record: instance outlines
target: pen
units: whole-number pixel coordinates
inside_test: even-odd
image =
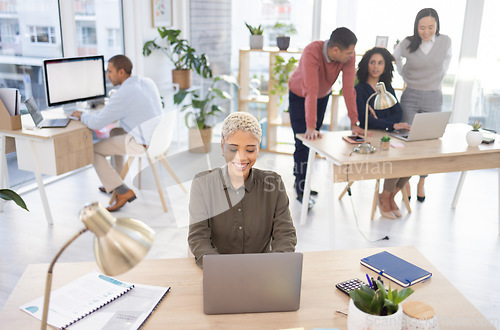
[[[372,283],[368,274],[366,274],[366,277],[368,281],[368,283],[371,289],[372,288],[373,290],[373,286]]]

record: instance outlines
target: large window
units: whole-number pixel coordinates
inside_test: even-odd
[[[500,74],[500,44],[496,41],[500,39],[500,21],[497,14],[500,10],[500,2],[496,0],[485,0],[484,5],[478,51],[477,70],[477,79],[474,90],[470,116],[470,121],[480,120],[484,128],[493,129],[500,133],[500,85],[498,81]]]

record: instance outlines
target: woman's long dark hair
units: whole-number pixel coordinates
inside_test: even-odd
[[[358,69],[357,73],[358,81],[364,83],[367,81],[369,73],[368,72],[368,65],[371,58],[374,54],[379,54],[383,57],[385,62],[385,66],[384,70],[379,79],[379,81],[384,82],[385,86],[391,85],[393,76],[393,71],[394,69],[392,61],[394,61],[394,58],[390,52],[385,48],[378,47],[374,47],[366,52],[363,56],[361,60],[358,65]]]
[[[421,18],[432,16],[431,17],[435,18],[436,22],[436,31],[435,35],[437,36],[439,35],[440,27],[439,16],[435,9],[431,8],[424,8],[417,13],[414,24],[414,34],[405,38],[410,41],[410,45],[408,47],[411,53],[418,49],[422,41],[418,33],[418,24]]]

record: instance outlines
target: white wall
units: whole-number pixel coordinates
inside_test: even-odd
[[[151,40],[159,36],[157,30],[152,24],[152,5],[151,1],[137,0],[124,0],[124,23],[125,45],[125,54],[131,59],[134,64],[134,74],[137,74],[152,78],[161,90],[168,87],[171,83],[171,70],[173,66],[166,56],[158,52],[154,53],[148,57],[144,57],[142,54],[143,45],[146,41]],[[189,1],[181,0],[172,0],[173,8],[173,26],[168,28],[181,29],[183,38],[189,38]]]

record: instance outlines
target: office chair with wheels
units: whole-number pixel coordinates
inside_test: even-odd
[[[188,193],[172,169],[165,157],[171,144],[174,128],[176,121],[176,111],[169,111],[171,112],[166,112],[161,120],[154,130],[151,138],[150,145],[146,148],[144,153],[140,155],[129,156],[125,164],[121,174],[122,180],[126,177],[131,165],[136,157],[139,157],[139,172],[141,169],[141,165],[140,161],[142,157],[145,157],[152,169],[157,188],[164,211],[167,212],[167,208],[158,172],[155,164],[158,160],[170,174],[185,193]],[[114,192],[109,203],[112,204],[116,196],[116,192]],[[140,188],[140,171],[139,173],[139,190]]]

